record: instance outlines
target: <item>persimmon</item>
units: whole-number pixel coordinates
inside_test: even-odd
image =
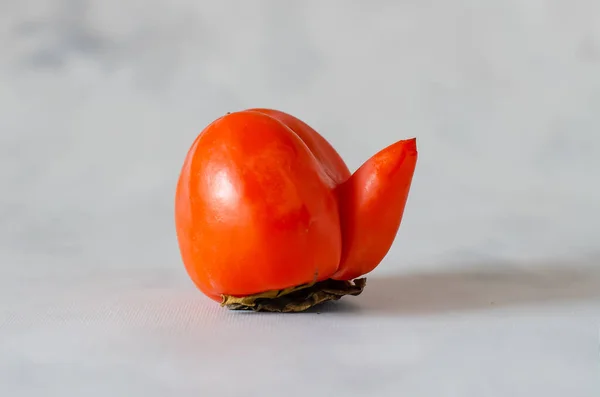
[[[378,266],[392,246],[401,223],[417,160],[416,138],[401,140],[378,152],[352,174],[340,156],[327,140],[302,120],[284,112],[272,109],[249,109],[226,114],[209,124],[196,138],[187,154],[177,183],[175,203],[175,219],[177,238],[184,266],[192,281],[205,295],[229,308],[271,311],[300,311],[319,303],[361,293],[365,285],[365,275]]]

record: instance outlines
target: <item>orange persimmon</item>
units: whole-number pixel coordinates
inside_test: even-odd
[[[347,293],[358,295],[364,285],[351,284],[353,280],[371,271],[380,263],[391,247],[401,222],[417,159],[416,138],[401,140],[374,155],[353,174],[333,147],[311,127],[294,116],[272,109],[250,109],[228,114],[214,121],[201,132],[193,143],[185,159],[176,188],[175,211],[176,232],[183,263],[192,281],[207,296],[232,308],[299,311],[325,300],[336,299]],[[273,306],[264,303],[278,300],[280,304]]]

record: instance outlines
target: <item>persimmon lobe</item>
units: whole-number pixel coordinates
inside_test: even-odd
[[[339,268],[332,278],[342,280],[350,280],[372,271],[383,259],[391,247],[400,226],[409,192],[417,160],[416,138],[395,143],[373,156],[356,171],[349,180],[339,186],[339,201],[341,228],[343,237],[342,259]]]
[[[273,296],[291,292],[300,286],[327,283],[327,290],[343,289],[347,284],[335,284],[334,280],[351,280],[372,271],[386,255],[394,240],[403,214],[417,158],[415,139],[397,142],[371,158],[352,175],[335,149],[311,127],[293,116],[277,110],[256,108],[228,114],[214,121],[199,134],[185,158],[176,189],[175,214],[177,237],[184,265],[191,279],[204,294],[217,301],[277,292]],[[324,299],[322,292],[314,291],[311,300]],[[354,285],[352,294],[360,293]]]

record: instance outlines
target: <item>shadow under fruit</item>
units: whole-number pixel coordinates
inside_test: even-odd
[[[311,127],[297,118],[283,112],[271,109],[250,109],[228,114],[214,121],[201,132],[193,143],[185,159],[176,188],[175,213],[177,237],[184,265],[193,282],[205,295],[229,308],[260,311],[297,312],[328,300],[336,300],[345,295],[359,295],[365,286],[364,275],[373,270],[387,254],[395,238],[401,222],[417,160],[416,138],[401,140],[378,152],[352,174],[335,149]]]

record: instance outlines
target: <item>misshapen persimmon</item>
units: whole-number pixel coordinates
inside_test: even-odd
[[[203,293],[216,301],[231,303],[230,307],[251,309],[270,308],[276,311],[299,311],[325,300],[337,299],[346,293],[357,294],[363,289],[347,282],[372,271],[389,251],[399,228],[417,160],[416,142],[414,138],[397,142],[373,156],[352,175],[335,149],[320,135],[304,122],[286,113],[271,109],[251,109],[228,114],[214,121],[199,134],[186,156],[176,189],[175,214],[177,236],[184,265],[192,280]]]

